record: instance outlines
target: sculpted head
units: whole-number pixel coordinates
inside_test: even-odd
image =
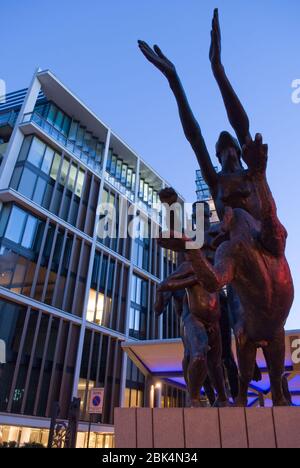
[[[233,172],[242,168],[241,159],[241,150],[238,141],[228,132],[225,131],[220,134],[220,136],[216,145],[216,154],[224,172]]]
[[[172,188],[165,188],[159,192],[159,196],[161,203],[171,206],[177,202],[178,200],[178,195],[176,191]]]

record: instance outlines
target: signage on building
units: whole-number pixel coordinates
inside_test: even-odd
[[[6,363],[6,346],[5,341],[1,340],[0,341],[0,365]]]
[[[89,398],[89,414],[102,414],[103,410],[104,394],[104,388],[95,388],[91,390],[90,389]]]
[[[291,355],[293,366],[293,370],[299,372],[300,372],[300,336],[298,335],[294,336],[290,336],[289,339],[290,341]]]

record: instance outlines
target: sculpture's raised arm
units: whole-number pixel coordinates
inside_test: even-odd
[[[218,9],[215,9],[212,24],[210,53],[209,56],[211,63],[213,73],[218,85],[223,98],[229,120],[236,134],[241,146],[243,146],[246,142],[246,138],[250,135],[249,128],[250,126],[248,117],[246,112],[231,84],[225,72],[225,70],[221,60],[221,35],[218,12]]]
[[[262,135],[258,133],[253,141],[248,137],[244,146],[243,147],[243,159],[249,167],[249,171],[255,174],[257,180],[256,189],[261,202],[261,227],[260,240],[263,246],[272,253],[275,257],[279,257],[283,256],[286,248],[287,231],[280,222],[277,215],[277,209],[276,204],[266,178],[266,171],[268,156],[268,145],[264,144],[263,141]]]
[[[150,62],[164,74],[167,79],[175,97],[177,102],[181,121],[186,138],[190,143],[196,155],[204,177],[211,190],[213,190],[217,182],[217,175],[213,165],[204,140],[201,131],[200,127],[191,109],[181,82],[174,65],[162,52],[158,46],[154,46],[154,50],[146,43],[142,41],[138,41],[139,47],[141,51],[147,59]]]

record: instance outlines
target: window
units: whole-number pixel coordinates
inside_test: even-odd
[[[61,130],[64,135],[64,136],[68,136],[69,130],[70,130],[71,120],[68,116],[65,115],[64,118],[64,120]]]
[[[37,230],[38,220],[34,217],[28,214],[23,210],[13,205],[4,237],[20,245],[25,248],[30,249],[33,247],[35,236]]]
[[[124,186],[126,183],[127,177],[127,173],[128,165],[126,164],[122,164],[121,181],[121,182]]]
[[[60,179],[60,183],[63,185],[65,185],[67,178],[69,168],[69,164],[70,164],[68,160],[64,158],[61,170]]]
[[[144,180],[142,179],[140,179],[140,183],[139,194],[139,198],[143,199],[144,189]]]
[[[46,146],[43,142],[35,137],[34,136],[27,159],[30,162],[37,167],[40,168],[41,166]]]
[[[77,134],[79,123],[75,121],[74,120],[71,124],[68,138],[73,141],[76,141]]]
[[[148,183],[144,183],[144,194],[143,198],[144,202],[148,202],[148,197],[149,185]]]
[[[130,191],[132,186],[133,170],[130,168],[128,168],[127,174],[126,185],[126,189],[127,187]]]
[[[43,205],[44,196],[46,191],[47,185],[47,184],[46,180],[41,177],[40,177],[37,182],[33,198],[33,201],[41,205]]]
[[[57,179],[57,177],[61,161],[61,157],[60,155],[56,153],[55,155],[51,169],[50,177],[55,180]]]
[[[151,187],[149,187],[149,197],[148,201],[149,205],[153,206],[152,205],[153,201],[153,188]]]
[[[22,174],[18,189],[23,195],[31,199],[33,194],[37,178],[37,175],[29,169],[25,167]]]
[[[41,169],[44,173],[49,174],[54,156],[54,150],[53,150],[49,147],[47,147],[43,161]]]
[[[135,192],[136,180],[136,175],[137,174],[133,173],[132,180],[132,192]]]
[[[117,156],[115,155],[113,155],[111,161],[110,174],[113,176],[115,176],[116,172],[117,164]]]
[[[133,260],[137,267],[148,270],[149,266],[149,233],[150,229],[148,223],[144,219],[140,219],[138,227],[139,235],[134,239],[133,250],[134,248],[133,255]]]
[[[30,249],[32,248],[34,242],[37,224],[37,219],[32,216],[28,216],[23,236],[22,243],[21,243],[23,247]]]
[[[68,182],[68,190],[69,188],[72,192],[74,190],[75,186],[76,177],[77,171],[77,167],[76,165],[72,163],[69,175]]]
[[[99,164],[102,160],[102,156],[104,147],[103,143],[98,142],[96,148],[96,160]]]
[[[84,171],[81,169],[80,168],[77,180],[76,189],[75,193],[80,197],[82,196],[83,188],[84,183],[85,175]]]
[[[103,321],[104,307],[104,295],[100,293],[98,293],[98,298],[97,295],[97,291],[93,289],[90,289],[88,305],[87,316],[87,321],[94,322],[99,325],[102,325]]]
[[[119,180],[121,179],[122,171],[122,160],[118,160],[117,162],[116,175],[116,179]]]
[[[78,147],[79,146],[82,147],[83,145],[83,141],[85,130],[82,126],[79,126],[79,130],[78,128],[76,143]]]
[[[145,339],[146,335],[146,319],[147,313],[148,291],[148,283],[144,280],[133,274],[131,294],[131,302],[129,322],[129,335],[137,339]]]
[[[21,242],[23,231],[27,216],[26,212],[20,209],[15,206],[13,206],[10,216],[5,235],[6,238],[18,244]]]
[[[49,108],[47,119],[52,125],[54,124],[56,116],[56,111],[57,113],[56,105],[55,107],[52,103]]]

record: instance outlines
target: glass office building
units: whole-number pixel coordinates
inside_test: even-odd
[[[179,322],[171,307],[162,319],[154,316],[156,285],[176,268],[176,257],[171,253],[161,250],[151,236],[151,226],[159,227],[162,223],[158,192],[168,184],[132,150],[49,71],[37,71],[28,89],[8,94],[0,107],[0,419],[0,441],[33,442],[46,443],[53,401],[60,402],[62,419],[67,419],[71,397],[81,397],[81,403],[78,445],[85,446],[88,427],[88,394],[93,387],[105,387],[104,414],[92,418],[91,447],[109,447],[113,445],[113,413],[116,406],[144,406],[147,398],[145,377],[121,350],[121,343],[129,339],[139,340],[171,339],[179,336]],[[130,224],[136,213],[141,214],[135,224],[137,234],[134,239],[124,237],[118,228],[115,235],[105,236],[98,229],[98,222],[103,214],[100,209],[108,203],[115,207],[117,227]],[[163,384],[161,405],[176,406],[184,404],[184,392],[179,387]]]
[[[203,177],[202,171],[197,169],[196,174],[196,188],[197,200],[201,202],[206,202],[209,204],[211,213],[211,223],[215,223],[219,222],[219,219],[216,210],[214,202],[211,195],[210,190],[208,186]],[[215,170],[218,171],[218,167],[215,167]]]

